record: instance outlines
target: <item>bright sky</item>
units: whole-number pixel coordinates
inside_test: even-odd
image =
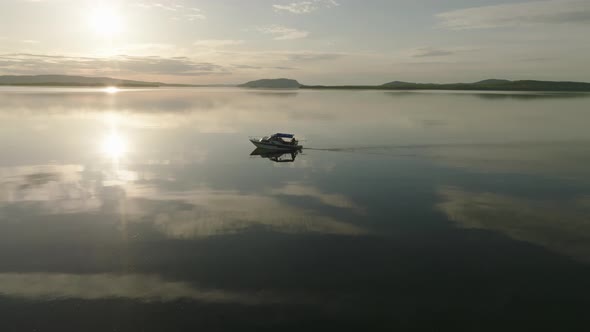
[[[305,84],[379,84],[396,80],[422,82],[467,82],[491,78],[590,81],[590,0],[554,0],[530,1],[474,0],[197,0],[1,0],[0,5],[0,74],[61,74],[101,76],[179,83],[240,83],[251,79],[283,77],[294,78]]]

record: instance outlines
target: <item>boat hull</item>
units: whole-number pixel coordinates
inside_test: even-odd
[[[301,149],[303,147],[300,145],[292,145],[282,144],[274,142],[263,142],[256,140],[251,139],[250,141],[257,147],[269,150],[270,150],[293,151]]]

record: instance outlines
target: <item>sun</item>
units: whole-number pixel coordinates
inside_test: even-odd
[[[92,9],[92,13],[90,14],[89,21],[90,26],[94,32],[102,36],[107,37],[112,37],[117,35],[121,33],[123,29],[123,20],[121,16],[115,8],[103,7]]]

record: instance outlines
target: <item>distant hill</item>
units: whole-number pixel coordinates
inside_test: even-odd
[[[580,82],[539,81],[533,80],[522,80],[514,81],[499,79],[488,79],[472,83],[453,83],[447,84],[425,83],[415,83],[399,81],[394,81],[380,85],[356,85],[334,86],[326,86],[317,85],[315,86],[303,85],[299,88],[306,89],[363,89],[386,90],[478,90],[501,91],[560,91],[583,92],[590,92],[590,83]]]
[[[380,85],[384,88],[401,89],[405,89],[409,90],[414,89],[443,90],[491,90],[514,91],[590,91],[590,83],[578,82],[537,81],[533,80],[521,80],[515,81],[496,79],[487,79],[473,83],[457,83],[445,84],[423,83],[409,83],[396,81]]]
[[[417,83],[398,81],[394,81],[379,85],[341,85],[335,86],[313,85],[302,85],[297,80],[284,78],[276,79],[262,79],[248,82],[237,86],[248,88],[293,89],[362,89],[385,90],[468,90],[511,91],[557,91],[590,92],[590,83],[580,82],[558,81],[520,80],[514,81],[502,79],[487,79],[472,83],[452,83],[448,84],[426,83]],[[207,85],[173,84],[120,79],[107,77],[94,77],[63,75],[25,75],[21,76],[11,75],[0,76],[0,85],[35,86],[92,86],[145,87],[182,87],[235,86],[237,85]]]
[[[480,84],[478,85],[487,84],[504,84],[511,83],[511,81],[510,80],[502,79],[487,79],[480,81],[473,83],[474,84]]]
[[[290,89],[295,89],[300,87],[302,85],[297,81],[292,79],[280,78],[278,79],[263,79],[252,81],[239,85],[239,87],[254,88],[269,88]]]
[[[29,76],[25,75],[21,76],[9,75],[0,76],[0,85],[42,86],[99,86],[144,87],[151,87],[166,86],[167,84],[159,82],[149,82],[129,80],[120,79],[105,77],[89,77],[81,76],[59,75],[35,75]]]

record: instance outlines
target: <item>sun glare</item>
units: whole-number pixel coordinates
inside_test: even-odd
[[[116,87],[112,86],[108,87],[107,87],[103,90],[107,93],[112,94],[116,93],[120,91],[121,90]]]
[[[113,8],[98,8],[94,9],[90,16],[89,21],[91,28],[98,34],[105,37],[110,37],[114,36],[118,34],[122,31],[123,27],[123,23],[122,18],[118,12]]]
[[[102,150],[105,155],[113,159],[118,159],[124,156],[127,151],[127,143],[125,139],[116,133],[114,132],[103,138],[102,144]]]

